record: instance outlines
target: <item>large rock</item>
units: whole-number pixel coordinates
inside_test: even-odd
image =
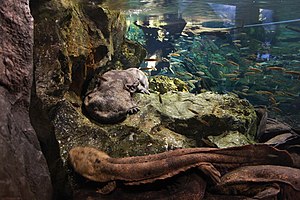
[[[43,102],[51,105],[58,102],[67,90],[73,91],[79,96],[84,92],[86,81],[92,78],[96,70],[100,72],[106,71],[110,62],[117,60],[121,61],[118,67],[133,65],[137,65],[145,54],[141,46],[127,42],[124,38],[126,28],[125,17],[121,14],[96,5],[88,1],[54,0],[52,1],[41,0],[37,1],[33,1],[31,6],[33,15],[35,20],[35,55],[34,55],[36,86],[36,92],[38,96]],[[131,61],[124,59],[131,57]]]
[[[0,51],[0,130],[0,199],[26,199],[30,200],[35,199],[51,199],[52,191],[50,177],[46,161],[41,151],[39,143],[35,132],[30,123],[29,112],[30,93],[31,89],[33,64],[32,60],[33,52],[33,19],[30,13],[28,0],[15,1],[11,0],[1,1],[0,8],[0,19],[1,23],[0,30],[0,41],[1,39]]]
[[[48,164],[54,189],[54,198],[67,199],[72,195],[69,186],[66,172],[60,157],[60,147],[55,135],[55,129],[53,125],[53,119],[62,102],[67,95],[72,94],[73,99],[79,99],[76,106],[82,105],[81,95],[85,93],[88,84],[93,77],[96,71],[100,73],[111,68],[137,65],[145,55],[145,50],[140,46],[133,43],[129,42],[124,39],[125,29],[125,17],[118,12],[113,12],[108,9],[96,5],[95,2],[83,0],[32,0],[30,5],[32,14],[34,18],[34,67],[35,65],[33,92],[32,96],[30,113],[33,126],[37,133],[44,154]]]
[[[208,92],[197,95],[185,92],[169,92],[162,95],[151,93],[150,95],[142,94],[136,94],[135,98],[141,110],[136,114],[128,116],[126,120],[121,123],[110,125],[100,124],[90,120],[82,114],[81,109],[75,106],[77,101],[68,95],[65,100],[61,102],[54,115],[54,120],[56,136],[60,143],[63,158],[67,158],[67,153],[72,147],[79,146],[91,146],[104,151],[113,156],[131,156],[151,154],[166,151],[171,149],[201,146],[203,142],[210,139],[212,144],[215,141],[207,137],[235,134],[235,142],[228,141],[227,146],[235,146],[252,143],[256,130],[256,115],[252,106],[246,101],[230,95],[222,95]],[[215,142],[215,146],[219,144],[219,142]]]
[[[88,118],[83,114],[80,106],[81,100],[72,92],[68,92],[52,112],[54,128],[56,137],[59,142],[61,150],[61,156],[67,165],[68,153],[72,147],[85,146],[94,147],[103,151],[114,157],[121,157],[153,154],[179,148],[195,147],[205,145],[210,145],[223,147],[234,146],[238,146],[252,143],[256,132],[257,117],[254,108],[248,101],[240,99],[235,96],[229,95],[222,95],[208,92],[197,95],[185,92],[168,92],[164,94],[154,93],[148,94],[135,94],[135,100],[140,108],[138,113],[128,116],[123,122],[115,124],[101,124]],[[73,188],[75,191],[75,198],[79,198],[77,195],[84,191],[81,189],[87,187],[86,182],[76,176],[72,176]],[[87,196],[91,196],[90,192]]]

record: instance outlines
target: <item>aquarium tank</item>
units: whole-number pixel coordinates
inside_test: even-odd
[[[147,55],[139,67],[151,77],[161,75],[179,78],[188,84],[190,93],[200,93],[206,91],[213,91],[219,93],[233,93],[248,100],[253,105],[266,107],[270,116],[299,128],[300,111],[300,12],[292,11],[300,7],[300,2],[288,0],[265,1],[247,0],[236,1],[232,0],[217,0],[213,1],[205,0],[155,0],[145,0],[141,1],[133,0],[118,0],[103,2],[110,7],[125,13],[127,21],[127,38],[144,46],[147,51]]]
[[[0,118],[0,200],[32,199],[45,200],[86,200],[161,199],[196,200],[260,199],[299,200],[300,191],[300,0],[21,0],[2,0],[0,6]]]

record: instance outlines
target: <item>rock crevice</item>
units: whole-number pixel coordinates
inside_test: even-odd
[[[46,161],[41,151],[40,145],[35,132],[30,122],[29,113],[30,95],[32,80],[33,62],[32,58],[33,54],[33,19],[30,13],[28,0],[15,1],[7,0],[0,3],[0,19],[1,23],[0,30],[0,38],[1,42],[0,49],[0,107],[1,111],[0,118],[0,180],[0,199],[41,199],[50,200],[52,196],[52,189],[49,172]]]

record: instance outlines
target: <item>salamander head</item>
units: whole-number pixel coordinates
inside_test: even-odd
[[[105,174],[100,174],[102,173],[98,170],[102,168],[101,166],[102,164],[105,168],[105,163],[107,163],[106,159],[110,158],[107,154],[94,148],[88,147],[75,147],[69,151],[69,161],[75,171],[84,177],[94,181],[103,182],[110,181],[105,178]]]
[[[144,90],[141,92],[149,94],[148,93],[149,85],[149,84],[147,76],[140,70],[136,68],[130,68],[126,69],[126,71],[130,72],[135,78],[139,80],[140,87],[137,89],[142,90]]]

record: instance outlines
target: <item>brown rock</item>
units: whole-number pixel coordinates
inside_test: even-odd
[[[35,132],[30,123],[29,114],[29,108],[33,63],[32,65],[33,29],[33,19],[30,13],[28,0],[15,1],[11,0],[1,1],[0,8],[0,19],[1,23],[0,30],[0,41],[1,39],[0,51],[0,130],[0,199],[26,199],[30,200],[35,199],[51,199],[52,190],[48,168],[44,157],[41,151]]]

